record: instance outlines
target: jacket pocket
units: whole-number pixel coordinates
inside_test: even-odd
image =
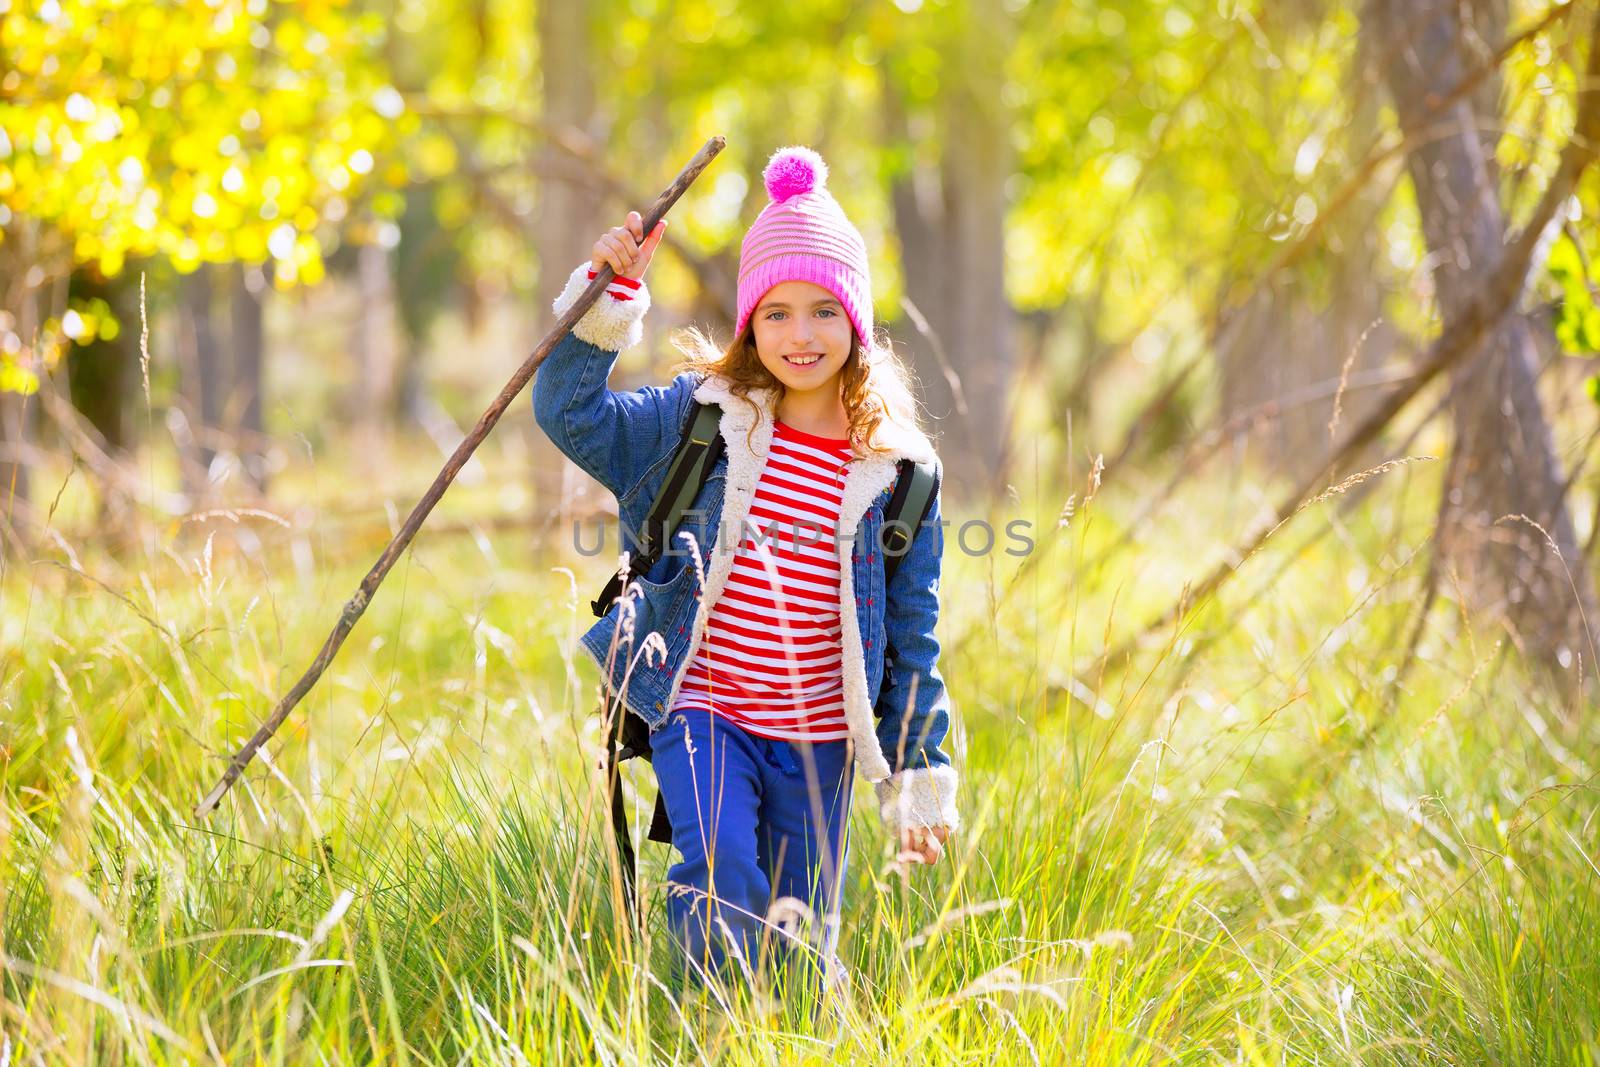
[[[682,624],[686,603],[697,583],[693,568],[687,559],[664,558],[646,575],[636,579],[618,600],[619,628],[626,630],[629,609],[626,604],[631,604],[633,640],[630,658],[640,655],[649,634],[659,632],[669,663],[684,641],[677,631]],[[661,663],[661,657],[657,654],[650,654],[652,664]],[[675,569],[658,575],[657,571],[669,564]]]

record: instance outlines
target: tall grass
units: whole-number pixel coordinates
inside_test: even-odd
[[[644,927],[619,922],[604,833],[591,667],[573,651],[598,565],[568,575],[554,550],[531,558],[524,535],[421,536],[313,696],[213,819],[198,825],[188,813],[227,755],[304,665],[385,534],[382,521],[306,532],[218,519],[147,539],[163,551],[119,564],[67,510],[30,560],[13,560],[0,587],[0,924],[0,1062],[1205,1063],[1600,1063],[1600,854],[1594,769],[1597,718],[1529,687],[1500,637],[1443,606],[1430,621],[1415,664],[1401,672],[1432,510],[1380,489],[1318,541],[1299,536],[1331,518],[1323,503],[1273,539],[1227,589],[1114,666],[1096,656],[1166,606],[1227,537],[1199,491],[1135,531],[1120,530],[1111,492],[1055,527],[1060,501],[1027,501],[1051,526],[1019,580],[1015,557],[946,555],[943,669],[960,712],[965,824],[943,866],[900,870],[867,802],[856,804],[841,948],[850,980],[840,1000],[672,992],[661,914],[665,851],[643,846]],[[648,810],[648,772],[630,770],[637,827]]]

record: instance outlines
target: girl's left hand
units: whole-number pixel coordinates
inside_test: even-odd
[[[944,826],[935,827],[910,827],[902,830],[900,836],[900,849],[896,858],[898,862],[908,862],[930,864],[936,863],[944,851],[944,844],[948,839],[950,832],[949,828]]]

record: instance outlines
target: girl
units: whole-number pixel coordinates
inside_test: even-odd
[[[774,153],[763,174],[770,200],[741,243],[735,339],[720,353],[694,329],[679,344],[687,358],[669,385],[617,393],[605,384],[620,351],[638,342],[650,298],[642,279],[665,230],[664,220],[646,237],[638,212],[600,237],[553,304],[560,316],[606,263],[618,277],[540,367],[533,390],[536,420],[561,450],[617,497],[625,547],[631,551],[679,441],[693,400],[718,404],[724,450],[671,547],[581,639],[611,694],[649,726],[652,762],[681,860],[669,869],[668,925],[692,968],[718,970],[730,956],[759,969],[781,919],[811,919],[812,947],[824,964],[833,964],[853,765],[875,787],[879,808],[906,858],[933,864],[957,822],[955,773],[943,748],[951,715],[934,633],[943,538],[938,495],[886,589],[881,524],[902,457],[938,464],[932,446],[918,427],[904,369],[875,335],[865,243],[826,188],[826,166],[811,149],[791,146]]]

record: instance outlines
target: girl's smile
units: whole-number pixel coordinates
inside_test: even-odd
[[[776,285],[763,296],[752,316],[755,345],[760,362],[790,393],[813,398],[800,403],[806,408],[826,397],[837,404],[839,375],[850,355],[854,330],[838,299],[827,289],[805,281],[791,280]]]

